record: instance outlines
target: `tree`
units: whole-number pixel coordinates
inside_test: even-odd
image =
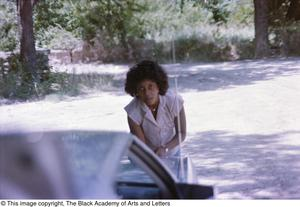
[[[270,53],[269,47],[268,32],[268,0],[254,0],[254,6],[255,10],[254,14],[255,32],[255,58],[261,58],[268,57]]]
[[[19,14],[20,24],[20,33],[21,39],[20,44],[21,42],[20,49],[20,59],[23,66],[25,75],[24,77],[26,82],[32,86],[34,86],[35,83],[39,83],[39,77],[37,72],[36,63],[36,53],[34,37],[33,28],[33,10],[34,4],[38,1],[36,0],[17,0],[18,16]]]
[[[300,0],[268,0],[268,4],[270,12],[271,13],[279,15],[281,15],[281,18],[283,18],[287,20],[290,20],[295,21],[300,20]],[[281,14],[277,11],[282,10],[282,7],[285,7],[285,13],[283,14]],[[278,15],[277,18],[279,18]]]
[[[287,18],[293,20],[300,20],[300,0],[291,0],[289,8],[287,14]]]
[[[89,42],[91,42],[98,38],[100,38],[105,48],[109,50],[115,46],[119,44],[123,46],[126,50],[126,54],[128,55],[127,59],[133,59],[132,55],[132,51],[129,39],[132,37],[140,36],[141,37],[144,35],[141,29],[140,30],[142,23],[139,19],[135,18],[136,13],[143,11],[143,6],[136,0],[125,0],[121,1],[117,0],[102,1],[92,0],[84,3],[80,2],[77,3],[77,12],[79,20],[79,24],[82,28],[83,32],[83,38]]]
[[[295,21],[300,20],[300,0],[276,0],[274,1],[268,0],[268,4],[269,14],[268,18],[269,26],[269,34],[273,33],[273,37],[272,46],[275,49],[279,49],[278,52],[280,51],[280,55],[283,56],[288,56],[289,52],[289,32],[290,34],[292,28]]]

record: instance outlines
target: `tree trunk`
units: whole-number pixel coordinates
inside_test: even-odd
[[[32,83],[38,83],[39,79],[37,71],[36,60],[36,53],[34,37],[33,28],[33,6],[35,2],[36,1],[26,0],[19,0],[17,1],[18,5],[19,14],[20,18],[21,28],[20,34],[21,32],[21,41],[20,56],[27,78],[29,78]]]
[[[270,53],[269,47],[268,36],[268,0],[254,0],[255,15],[254,19],[255,27],[255,58],[261,58],[268,57]]]

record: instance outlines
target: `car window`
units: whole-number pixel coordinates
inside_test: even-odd
[[[175,176],[166,164],[161,160],[151,151],[141,143],[140,144],[138,139],[134,141],[128,150],[127,154],[124,155],[120,161],[120,165],[116,184],[116,191],[119,196],[124,199],[150,199],[175,198],[178,196],[175,187]]]
[[[154,181],[148,173],[146,172],[140,167],[132,160],[127,157],[129,156],[124,156],[120,162],[120,168],[118,174],[117,180],[120,181],[132,182],[149,183],[154,183]],[[186,182],[187,180],[187,161],[186,157],[185,157],[181,159],[180,156],[170,156],[172,157],[167,157],[161,158],[162,163],[169,169],[178,180],[179,181]]]
[[[77,181],[73,183],[76,184],[76,189],[80,191],[79,194],[83,197],[92,198],[93,194],[99,191],[104,192],[104,189],[108,190],[112,187],[120,158],[130,140],[128,134],[108,133],[72,133],[64,137],[64,144],[67,154],[69,154],[69,162],[74,177]]]
[[[120,162],[120,166],[117,178],[116,187],[116,192],[119,197],[123,199],[160,199],[164,198],[162,189],[158,186],[151,176],[135,162],[127,156],[124,156]]]
[[[117,177],[117,181],[126,182],[149,183],[154,183],[154,181],[147,172],[146,172],[138,165],[126,155],[125,155],[120,162],[120,166],[119,171]]]

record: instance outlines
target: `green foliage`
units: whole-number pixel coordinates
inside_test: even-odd
[[[57,1],[45,0],[38,3],[36,7],[35,23],[36,33],[36,38],[41,47],[47,47],[55,49],[72,49],[81,44],[81,40],[84,40],[93,47],[102,46],[107,54],[107,60],[123,59],[118,55],[115,57],[110,57],[120,53],[127,54],[128,59],[130,53],[138,55],[141,52],[135,46],[137,41],[144,39],[153,40],[157,43],[154,47],[154,57],[158,54],[163,55],[164,59],[170,55],[162,53],[170,53],[168,44],[172,39],[176,41],[188,43],[190,37],[192,42],[196,39],[206,45],[208,41],[210,44],[214,44],[215,48],[226,47],[226,41],[231,41],[231,39],[239,39],[244,40],[245,36],[244,33],[240,38],[235,35],[228,28],[234,25],[240,25],[239,30],[245,27],[253,29],[253,4],[252,0],[215,0],[211,1],[195,0],[168,1],[152,0],[107,0],[103,1],[91,0],[73,0]],[[253,40],[253,35],[247,36],[249,42]],[[216,26],[221,28],[216,30]],[[208,35],[203,34],[208,31]],[[187,44],[186,48],[190,48]]]
[[[210,13],[210,23],[215,24],[219,24],[233,23],[241,24],[239,23],[246,24],[252,22],[253,22],[253,0],[208,0],[210,1],[202,0],[181,0],[181,8],[184,8],[185,5],[191,3],[196,7],[200,8],[205,9]]]
[[[71,50],[81,45],[82,41],[78,38],[72,33],[62,28],[49,26],[48,30],[43,33],[38,33],[37,36],[38,42],[40,47],[45,47],[53,49]]]
[[[59,1],[48,0],[44,0],[42,1],[38,1],[38,2],[34,8],[35,9],[34,16],[34,25],[36,33],[43,32],[46,30],[51,27],[57,27],[65,29],[65,30],[70,32],[74,32],[78,26],[77,18],[73,16],[75,8],[71,0]]]
[[[20,56],[17,54],[13,54],[8,57],[0,59],[0,95],[4,97],[4,98],[25,100],[31,97],[39,96],[39,85],[34,85],[33,83],[31,74],[27,73],[20,61]],[[37,68],[39,69],[38,74],[39,72],[41,78],[41,82],[47,79],[50,69],[48,65],[46,64],[48,60],[46,56],[42,54],[37,54]]]
[[[47,56],[42,53],[38,53],[37,64],[39,69],[39,73],[41,78],[40,83],[33,85],[19,60],[19,55],[14,54],[5,59],[0,58],[0,98],[4,98],[12,100],[24,100],[39,99],[51,94],[55,94],[60,97],[65,96],[75,96],[89,92],[91,90],[109,90],[113,85],[113,75],[85,74],[72,74],[72,73],[52,71],[52,67],[48,66],[47,61]]]
[[[0,59],[0,90],[0,97],[13,100],[27,100],[40,97],[52,92],[51,87],[52,82],[57,80],[52,78],[52,74],[50,74],[50,67],[46,65],[40,65],[43,60],[43,56],[38,56],[38,66],[40,74],[42,78],[40,83],[36,85],[32,85],[32,80],[31,82],[30,74],[26,73],[19,59],[19,55],[11,55],[8,59],[4,60],[5,59]]]
[[[82,35],[85,40],[91,40],[96,37],[97,37],[99,33],[102,37],[104,42],[107,41],[110,43],[117,43],[122,41],[126,38],[130,36],[142,36],[143,34],[139,28],[141,23],[138,19],[134,18],[135,13],[140,12],[143,8],[139,5],[137,0],[122,0],[124,1],[115,0],[101,1],[91,0],[84,3],[84,5],[80,0],[76,5],[76,14],[78,18],[79,24],[82,28]]]
[[[237,59],[252,58],[253,51],[253,47],[249,47],[252,45],[253,33],[251,29],[234,26],[229,27],[223,26],[205,26],[204,25],[193,32],[195,33],[189,33],[189,28],[180,38],[180,36],[175,40],[176,52],[176,57],[177,61],[200,61],[198,60],[213,61],[230,60]]]
[[[269,42],[274,54],[280,54],[283,50],[284,47],[288,47],[288,45],[291,49],[291,54],[293,54],[293,48],[296,44],[299,48],[299,44],[298,41],[294,41],[295,34],[296,33],[291,31],[291,28],[295,28],[295,26],[297,23],[296,21],[292,21],[288,20],[287,16],[289,8],[291,4],[291,0],[282,0],[270,3],[269,2],[270,11],[270,15],[268,16],[269,26]],[[293,44],[289,44],[287,36],[289,36],[289,40],[293,40]],[[289,34],[294,34],[292,35],[288,35],[288,32],[292,32]]]
[[[140,40],[149,40],[155,42],[152,50],[146,50],[153,54],[147,56],[163,57],[165,59],[170,56],[170,42],[172,39],[180,45],[180,48],[190,48],[190,44],[195,41],[203,43],[196,44],[204,46],[213,44],[215,48],[225,48],[235,40],[236,44],[239,40],[243,43],[252,41],[254,37],[254,33],[249,34],[249,30],[253,29],[253,4],[252,0],[215,0],[211,1],[197,0],[167,0],[163,1],[159,0],[106,0],[102,1],[92,0],[68,0],[60,1],[44,0],[38,2],[35,7],[34,15],[35,33],[36,42],[39,47],[47,47],[51,49],[64,49],[71,50],[78,47],[84,40],[89,44],[88,48],[97,47],[94,51],[102,51],[107,60],[119,60],[121,56],[118,54],[123,54],[126,61],[132,53],[137,57],[141,52]],[[0,43],[5,50],[11,50],[17,46],[18,42],[14,37],[16,37],[16,17],[12,15],[7,21],[6,27],[0,32],[4,38],[1,38]],[[6,10],[9,3],[11,4],[11,14],[16,14],[15,1],[4,2]],[[196,55],[200,50],[191,47],[189,54],[195,53],[195,57],[204,57],[202,54]],[[181,57],[191,57],[191,55],[183,54],[177,54]],[[237,31],[230,29],[234,24]],[[3,34],[4,31],[10,31],[9,36],[7,32]],[[213,57],[214,51],[210,51]],[[187,46],[183,47],[186,42]]]
[[[12,55],[6,60],[2,59],[0,67],[1,72],[0,87],[0,94],[5,98],[10,98],[25,99],[25,98],[33,95],[34,93],[34,89],[31,83],[30,78],[30,74],[26,73],[20,61],[19,60],[19,55]]]
[[[227,23],[229,15],[230,14],[229,11],[228,6],[229,8],[229,3],[228,1],[220,0],[211,0],[213,1],[209,1],[205,6],[210,12],[211,10],[212,16],[212,20],[213,18],[214,23],[219,24]]]
[[[241,25],[253,27],[254,23],[254,11],[253,0],[237,0],[236,3],[229,4],[228,7],[230,14],[228,17],[228,22],[231,24]]]
[[[74,96],[79,95],[79,86],[75,84],[72,83],[69,78],[69,74],[65,73],[57,73],[53,72],[49,74],[49,78],[40,85],[40,89],[41,95],[53,94],[66,95]]]
[[[16,8],[15,2],[7,1],[1,1],[0,4],[0,51],[12,51],[17,48],[18,42],[17,31],[16,10],[15,6]]]
[[[144,12],[139,14],[138,17],[144,22],[145,22],[142,29],[146,32],[146,38],[151,39],[158,41],[169,41],[173,38],[176,38],[177,35],[180,35],[181,31],[188,27],[191,28],[197,28],[200,24],[209,22],[210,16],[209,12],[204,9],[199,7],[195,7],[192,2],[186,2],[182,8],[179,6],[182,6],[174,1],[164,1],[155,0],[151,1],[145,1],[145,8],[148,9]]]
[[[44,0],[37,3],[35,7],[34,18],[34,22],[36,41],[37,45],[41,47],[47,47],[55,49],[75,49],[80,43],[80,39],[79,41],[80,34],[78,22],[76,16],[74,16],[75,12],[75,7],[71,0],[61,1]]]

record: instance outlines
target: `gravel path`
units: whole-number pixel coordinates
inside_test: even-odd
[[[174,77],[178,78],[178,89],[185,101],[188,129],[188,137],[183,146],[184,152],[191,157],[198,173],[200,183],[214,185],[217,190],[217,198],[224,199],[278,198],[283,199],[300,198],[300,59],[292,58],[290,59],[273,59],[257,61],[244,61],[204,64],[185,64],[165,65],[170,76],[171,88],[174,88]],[[62,100],[55,96],[49,96],[43,101],[0,106],[0,131],[13,130],[17,128],[44,129],[55,129],[59,128],[70,129],[76,128],[127,131],[126,115],[122,108],[132,99],[123,92],[121,87],[123,83],[127,66],[105,65],[73,65],[71,71],[78,73],[87,68],[98,73],[114,74],[115,80],[111,91],[95,93],[84,97],[70,98]]]

